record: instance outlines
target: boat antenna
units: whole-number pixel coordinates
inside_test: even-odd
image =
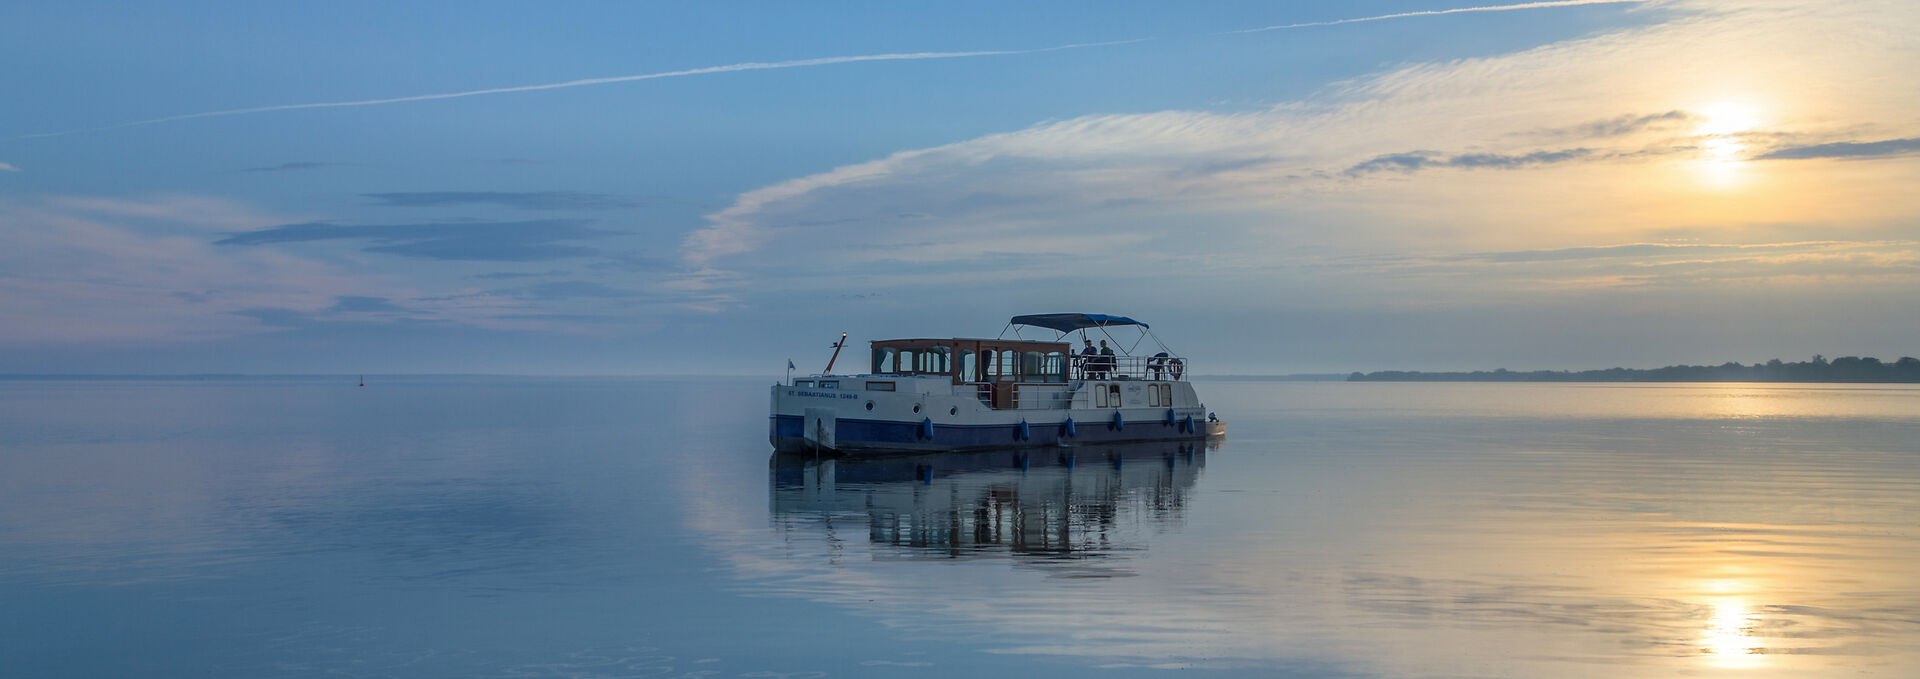
[[[848,333],[843,332],[840,337],[839,341],[832,345],[834,351],[823,373],[824,374],[831,374],[833,366],[845,345]]]

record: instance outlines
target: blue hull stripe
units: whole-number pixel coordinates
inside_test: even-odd
[[[1202,439],[1205,435],[1195,431],[1184,431],[1178,425],[1159,422],[1136,423],[1117,430],[1110,422],[1090,425],[1076,423],[1076,436],[1066,437],[1064,423],[1030,423],[1029,440],[1021,441],[1019,424],[967,425],[933,425],[932,439],[923,437],[923,423],[851,419],[842,418],[835,421],[835,439],[840,449],[941,450],[1027,446],[1057,446],[1064,440],[1071,443],[1097,443]],[[775,448],[785,451],[799,451],[810,448],[804,437],[804,417],[791,415],[770,416],[770,439]]]

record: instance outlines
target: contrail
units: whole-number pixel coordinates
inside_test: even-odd
[[[660,79],[749,71],[797,68],[864,62],[927,60],[1018,55],[1139,43],[1147,38],[1129,40],[1070,44],[1036,49],[890,53],[825,57],[769,62],[749,62],[654,73],[579,79],[560,82],[383,98],[274,105],[184,114],[121,123],[107,126],[22,135],[13,139],[28,139],[54,137],[78,133],[105,131],[195,119],[300,110],[373,106],[602,85]]]
[[[55,137],[81,133],[107,131],[195,119],[300,110],[372,106],[579,87],[747,71],[786,69],[866,62],[929,60],[1019,55],[1140,43],[1152,38],[1140,38],[1128,40],[1070,44],[1035,49],[889,53],[825,57],[769,62],[751,62],[642,74],[580,79],[549,83],[383,98],[274,105],[183,114],[95,127],[21,135],[4,141]],[[1278,25],[1224,32],[1215,35],[1262,32],[1451,14],[1512,11],[1590,5],[1623,4],[1642,4],[1655,0],[1544,0],[1525,3],[1404,12],[1374,16]]]
[[[1233,34],[1327,26],[1418,17],[1466,13],[1499,12],[1590,5],[1623,4],[1643,4],[1651,0],[1547,0],[1537,2],[1432,10],[1422,10],[1374,16],[1313,22],[1278,25],[1224,32],[1219,34]]]

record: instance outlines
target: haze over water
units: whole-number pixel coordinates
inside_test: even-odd
[[[162,381],[19,381],[0,383],[0,666],[8,676],[973,676],[984,672],[1166,677],[1174,667],[1212,676],[1383,677],[1912,677],[1920,667],[1920,389],[1901,386],[1752,385],[1400,384],[1202,382],[1201,395],[1231,423],[1222,446],[1053,450],[875,461],[769,458],[760,380],[375,378],[362,390],[349,379]]]

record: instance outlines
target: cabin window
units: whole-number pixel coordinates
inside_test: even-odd
[[[1110,407],[1118,408],[1122,407],[1122,399],[1121,386],[1118,384],[1106,384],[1106,389],[1109,393],[1109,399]]]
[[[902,364],[904,370],[910,368],[912,372],[932,374],[951,374],[951,348],[944,346],[935,346],[921,350],[902,352]]]
[[[1042,369],[1042,364],[1045,357],[1041,352],[1023,352],[1021,369],[1022,381],[1029,382],[1038,382],[1046,380],[1045,375]]]
[[[1161,393],[1157,384],[1150,384],[1148,387],[1148,405],[1151,407],[1157,407],[1165,405],[1161,399]]]
[[[892,381],[868,381],[865,386],[867,391],[885,391],[890,392],[896,390],[896,382]]]
[[[836,389],[840,388],[840,382],[837,380],[822,380],[818,383],[818,387],[824,389]]]
[[[809,387],[809,388],[814,386],[814,380],[798,380],[794,382],[794,386],[801,387]]]
[[[894,372],[895,350],[891,348],[875,348],[873,352],[873,363],[871,373],[876,374],[886,374]]]
[[[1170,407],[1174,405],[1171,384],[1158,384],[1158,388],[1161,395],[1161,405]]]
[[[961,377],[962,381],[977,381],[976,377],[978,371],[975,353],[969,350],[963,350],[959,351],[960,367],[959,373]]]
[[[1105,385],[1096,384],[1094,387],[1095,407],[1102,408],[1109,407],[1109,397]]]
[[[1003,350],[999,354],[999,359],[996,371],[996,381],[1008,381],[1016,379],[1018,366],[1022,351]]]
[[[899,353],[899,367],[898,372],[904,374],[911,373],[917,370],[918,351],[909,349],[901,349]]]
[[[1045,376],[1045,381],[1063,383],[1068,381],[1068,362],[1065,355],[1061,352],[1047,352],[1045,356],[1042,372]]]

